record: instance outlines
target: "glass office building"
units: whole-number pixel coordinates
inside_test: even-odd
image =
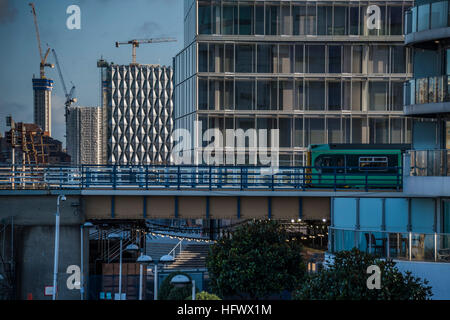
[[[195,132],[194,121],[202,121],[202,132],[210,128],[218,128],[225,134],[225,129],[280,129],[280,165],[305,165],[305,152],[309,144],[334,143],[410,143],[411,122],[403,116],[403,84],[412,77],[411,52],[404,45],[404,13],[412,7],[412,1],[214,1],[185,0],[185,48],[174,58],[175,74],[175,127]],[[374,28],[366,21],[376,12],[374,5],[378,7],[379,25]],[[200,147],[197,139],[192,139],[194,148]]]

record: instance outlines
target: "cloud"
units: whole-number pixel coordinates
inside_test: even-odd
[[[13,22],[15,19],[17,15],[18,11],[13,5],[13,1],[11,0],[0,0],[0,24],[4,24]]]
[[[148,37],[157,35],[159,36],[162,29],[160,25],[159,24],[155,22],[149,21],[150,22],[146,22],[138,28],[138,33],[139,37],[141,37],[148,38]]]

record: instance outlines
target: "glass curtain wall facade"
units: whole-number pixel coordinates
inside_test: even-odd
[[[336,1],[203,1],[185,0],[185,49],[174,58],[175,72],[175,127],[195,132],[194,120],[201,121],[203,132],[209,128],[218,128],[225,134],[225,129],[280,129],[280,165],[305,165],[305,152],[310,144],[335,143],[410,143],[410,123],[403,115],[403,85],[412,75],[410,51],[403,45],[404,13],[412,6],[412,1],[384,1],[378,2]],[[370,4],[380,7],[380,29],[369,30],[366,21]]]

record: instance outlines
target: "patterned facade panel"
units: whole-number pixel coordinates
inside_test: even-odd
[[[109,76],[110,88],[109,100],[106,104],[108,117],[108,151],[108,162],[114,164],[131,164],[135,165],[148,164],[169,163],[172,146],[173,114],[173,72],[172,68],[149,65],[129,66],[119,66],[111,65],[107,74]]]

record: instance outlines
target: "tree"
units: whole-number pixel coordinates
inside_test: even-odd
[[[264,221],[255,221],[241,226],[232,233],[226,235],[211,247],[207,262],[208,271],[211,279],[210,285],[214,293],[222,297],[231,296],[238,296],[242,298],[263,299],[273,294],[278,294],[286,290],[292,291],[305,275],[305,268],[301,254],[302,246],[299,240],[295,239],[286,231],[284,227],[275,221],[266,220]]]
[[[205,291],[201,291],[203,292],[196,293],[196,300],[221,300],[217,295],[209,293]],[[192,300],[192,295],[191,295],[187,297],[186,298],[185,300]]]
[[[161,285],[161,287],[158,296],[159,300],[183,300],[192,293],[192,284],[190,283],[182,287],[177,287],[171,284],[171,279],[177,275],[183,275],[189,278],[190,281],[192,281],[191,277],[187,274],[180,272],[174,272],[167,276],[164,280]]]
[[[425,300],[430,298],[432,294],[431,287],[427,286],[428,282],[412,276],[410,272],[401,273],[398,269],[396,263],[391,260],[379,260],[376,256],[362,252],[355,248],[350,251],[343,251],[336,254],[334,259],[334,263],[327,268],[316,274],[309,276],[293,294],[293,299],[304,300]],[[372,275],[367,273],[368,266],[377,265],[381,271],[381,289],[368,289],[367,280]]]

